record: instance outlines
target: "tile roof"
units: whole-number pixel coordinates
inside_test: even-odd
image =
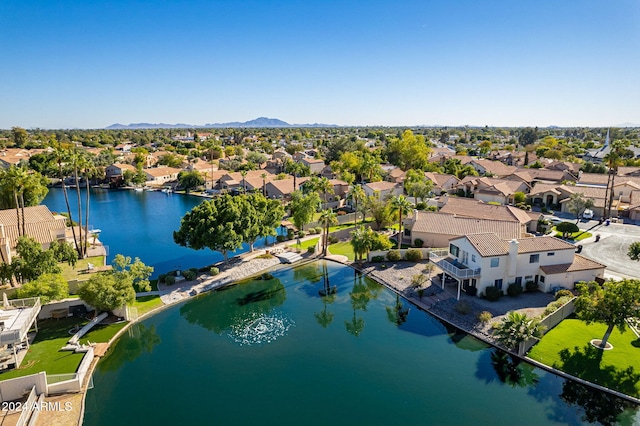
[[[370,190],[375,191],[381,191],[393,189],[400,186],[399,184],[392,182],[384,181],[380,181],[378,182],[373,182],[365,184],[364,186],[368,187]]]
[[[66,224],[66,219],[61,216],[54,216],[46,206],[42,205],[27,207],[24,209],[26,234],[34,239],[41,244],[49,243],[57,239],[61,234],[64,239]],[[0,210],[0,222],[4,227],[5,237],[9,239],[10,248],[15,248],[18,238],[20,234],[18,229],[16,209],[9,209],[7,210]]]
[[[436,184],[434,185],[440,186],[444,185],[446,182],[453,178],[454,180],[454,184],[458,183],[460,181],[459,180],[456,176],[448,174],[444,174],[432,172],[425,172],[425,176],[430,180]]]
[[[572,263],[568,263],[556,265],[541,266],[540,268],[546,275],[551,275],[569,272],[573,272],[585,270],[600,269],[606,268],[606,265],[597,262],[580,255],[576,254]]]
[[[516,170],[516,166],[509,166],[499,161],[495,161],[484,159],[478,159],[471,162],[481,167],[488,173],[494,174],[498,176],[506,176],[511,174]]]
[[[146,174],[155,178],[159,177],[168,176],[179,173],[181,169],[170,167],[158,167],[156,168],[151,168],[142,170],[146,173]]]
[[[411,227],[412,232],[419,232],[448,235],[462,235],[483,232],[488,232],[496,234],[505,239],[518,238],[522,235],[523,229],[520,223],[515,221],[507,221],[462,217],[450,214],[435,212],[417,211],[415,221]]]
[[[478,200],[461,197],[447,196],[440,199],[447,202],[438,210],[442,213],[454,214],[458,216],[482,219],[489,219],[503,221],[515,221],[521,223],[527,223],[532,220],[524,210],[511,206],[488,204]]]
[[[467,235],[455,239],[465,238],[475,247],[479,254],[483,257],[499,256],[508,255],[510,241],[500,237],[494,233],[488,233],[479,233]],[[539,237],[517,238],[518,246],[518,254],[535,253],[562,250],[575,250],[575,246],[571,244],[552,236],[543,236]]]

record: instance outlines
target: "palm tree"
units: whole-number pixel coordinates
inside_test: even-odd
[[[242,170],[240,173],[242,177],[242,191],[243,193],[246,192],[246,187],[245,178],[248,172],[246,170]]]
[[[266,196],[266,181],[267,175],[266,173],[262,173],[261,175],[262,181],[262,188],[263,196],[267,197]]]
[[[361,261],[365,258],[372,249],[375,237],[375,232],[370,228],[365,227],[361,225],[351,232],[352,237],[351,242],[354,252],[357,261]]]
[[[402,221],[403,215],[407,215],[412,207],[412,204],[408,201],[404,195],[398,195],[392,198],[391,203],[392,210],[398,212],[399,220],[398,245],[398,249],[402,248],[401,247],[402,237]]]
[[[75,246],[80,257],[81,251],[78,242],[73,224],[72,213],[71,211],[68,193],[66,189],[65,180],[66,176],[64,167],[69,160],[69,151],[63,147],[61,143],[55,143],[53,154],[55,160],[58,165],[59,175],[61,181],[63,193],[67,209],[68,216]]]
[[[354,222],[354,226],[358,225],[357,224],[358,204],[362,201],[364,201],[366,195],[361,185],[354,185],[347,194],[347,198],[354,202],[355,207]],[[364,217],[363,220],[364,222]]]
[[[323,256],[327,255],[328,240],[329,232],[329,226],[338,224],[337,216],[336,213],[329,209],[325,209],[327,210],[323,210],[320,216],[319,221],[325,228],[323,238]]]
[[[528,317],[526,314],[515,311],[509,311],[503,319],[501,323],[497,324],[494,329],[494,333],[496,340],[509,349],[516,349],[520,343],[535,337],[541,337],[544,327],[540,323],[538,319]]]
[[[70,152],[69,160],[73,168],[74,180],[76,187],[77,205],[79,228],[78,227],[79,235],[78,253],[80,258],[85,258],[85,251],[83,245],[82,212],[79,177],[79,172],[84,166],[84,156],[77,148],[73,148]]]
[[[84,245],[83,249],[84,255],[83,257],[87,257],[88,253],[89,222],[90,192],[90,186],[89,181],[96,169],[95,166],[94,160],[90,155],[85,155],[82,162],[84,178],[86,183],[85,206],[85,230]]]

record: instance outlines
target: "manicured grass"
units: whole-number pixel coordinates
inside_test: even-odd
[[[79,259],[76,264],[75,268],[66,263],[67,262],[58,264],[61,266],[63,278],[68,281],[75,280],[80,278],[84,278],[88,279],[88,275],[84,273],[88,268],[88,263],[91,263],[96,266],[104,266],[104,256],[96,256],[83,259]]]
[[[137,308],[138,312],[138,316],[141,316],[146,313],[154,309],[163,305],[163,303],[158,295],[148,296],[138,297],[131,307]]]
[[[314,238],[304,241],[301,242],[300,246],[296,245],[298,244],[292,244],[288,246],[294,248],[299,248],[304,251],[306,251],[308,247],[315,246],[318,242],[320,239],[320,237],[316,237],[318,238]]]
[[[546,334],[539,343],[534,346],[530,352],[529,357],[543,363],[583,379],[640,398],[640,342],[629,328],[624,334],[617,329],[612,332],[609,342],[614,346],[614,350],[602,351],[592,346],[589,342],[593,339],[599,339],[603,337],[607,327],[602,324],[595,324],[587,325],[582,321],[572,318],[568,318]]]
[[[588,232],[580,231],[579,232],[573,233],[569,235],[569,238],[575,241],[579,241],[588,238],[592,236],[592,234]],[[561,238],[563,237],[563,233],[556,232],[554,236]]]
[[[113,324],[106,325],[93,327],[90,331],[81,338],[80,343],[83,344],[87,344],[88,342],[95,343],[105,343],[109,341],[118,331],[128,324],[127,322],[122,322]]]
[[[39,330],[33,343],[30,347],[19,369],[0,374],[0,380],[4,380],[12,378],[24,376],[44,371],[48,374],[65,374],[74,373],[77,369],[85,353],[74,353],[71,351],[60,351],[60,348],[66,345],[68,340],[73,336],[68,332],[77,324],[83,325],[88,321],[75,318],[66,318],[58,320],[53,319],[42,321],[38,324]]]
[[[354,262],[355,256],[352,246],[350,242],[341,242],[335,244],[329,245],[328,250],[331,254],[348,256],[346,257],[350,260]]]

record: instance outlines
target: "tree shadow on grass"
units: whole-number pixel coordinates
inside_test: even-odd
[[[637,397],[639,393],[638,384],[640,381],[640,373],[635,372],[634,368],[630,366],[626,369],[617,369],[611,365],[601,366],[603,351],[587,343],[584,347],[580,348],[576,346],[573,350],[567,349],[560,350],[561,363],[555,363],[553,367],[580,378],[623,393]]]

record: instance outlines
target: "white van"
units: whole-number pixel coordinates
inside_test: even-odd
[[[585,209],[585,210],[582,215],[582,218],[588,220],[589,220],[593,219],[594,215],[593,211],[589,209]]]

